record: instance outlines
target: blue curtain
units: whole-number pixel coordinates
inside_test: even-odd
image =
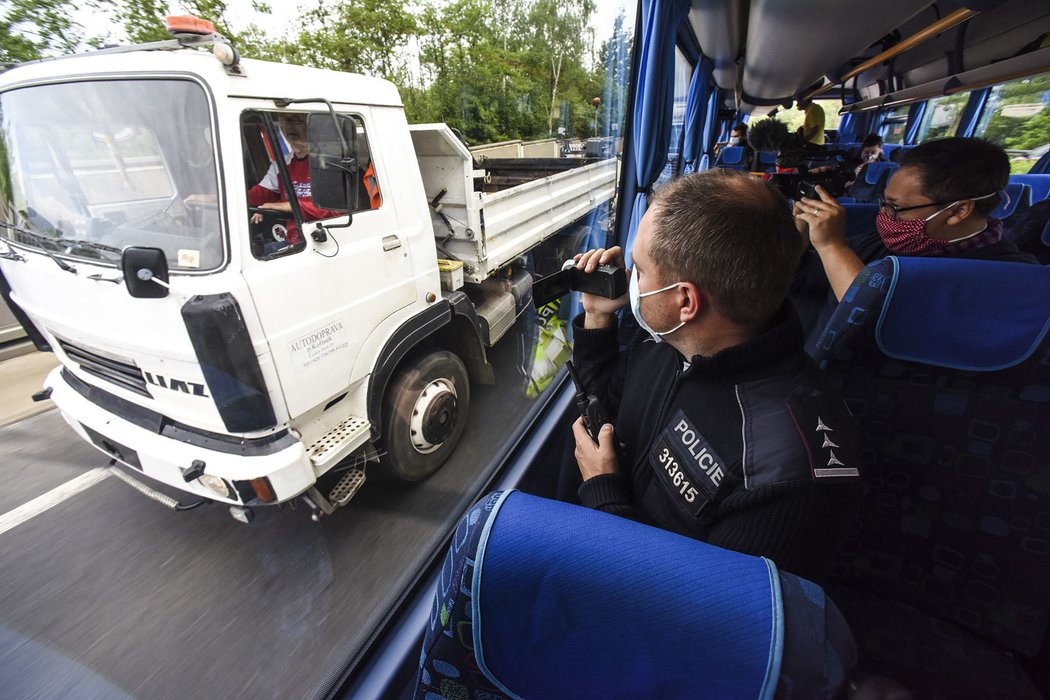
[[[1050,151],[1041,157],[1029,170],[1029,174],[1050,174]]]
[[[972,91],[965,106],[956,131],[955,136],[960,137],[970,137],[974,135],[983,110],[991,91],[990,87]]]
[[[716,88],[712,90],[708,99],[707,110],[703,130],[703,138],[702,149],[703,153],[710,154],[712,151],[718,135],[718,123],[717,118],[719,105],[722,97],[722,93],[720,89]]]
[[[912,145],[917,143],[919,129],[927,107],[927,101],[915,103],[910,106],[905,127],[904,137],[902,143],[906,145]]]
[[[856,123],[856,116],[852,113],[847,113],[841,117],[840,123],[838,129],[838,143],[847,143],[855,141],[854,131]]]
[[[712,64],[706,57],[695,66],[687,98],[684,127],[683,156],[684,165],[683,173],[696,172],[698,162],[703,151],[703,131],[706,119],[705,103],[708,99],[711,81],[711,74]]]
[[[642,0],[642,29],[640,33],[640,60],[637,75],[633,76],[635,88],[632,131],[634,176],[626,179],[624,197],[633,199],[628,211],[628,221],[618,220],[619,240],[623,240],[627,264],[631,265],[631,250],[638,225],[647,208],[648,189],[658,178],[665,164],[670,140],[674,93],[674,67],[676,39],[679,27],[690,7],[689,0]]]

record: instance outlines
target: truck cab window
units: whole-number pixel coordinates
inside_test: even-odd
[[[242,116],[242,134],[249,219],[251,223],[251,247],[253,255],[258,258],[291,254],[306,249],[303,226],[311,222],[332,219],[344,216],[343,212],[324,209],[313,203],[310,175],[310,161],[311,147],[307,138],[307,114],[303,112],[271,112],[249,111]],[[354,116],[362,181],[354,211],[378,208],[381,203],[378,180],[372,164],[362,121]]]

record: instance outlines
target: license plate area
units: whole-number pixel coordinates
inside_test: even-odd
[[[136,452],[132,449],[116,441],[106,437],[89,427],[82,424],[83,428],[93,443],[113,458],[122,463],[137,470],[142,471],[142,467]]]

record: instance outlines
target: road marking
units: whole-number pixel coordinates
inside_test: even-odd
[[[77,477],[0,516],[0,535],[44,512],[110,476],[110,470],[106,467],[99,467]]]

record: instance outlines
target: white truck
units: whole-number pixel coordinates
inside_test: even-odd
[[[513,175],[516,161],[487,161],[480,171],[465,146],[445,124],[408,125],[396,87],[384,79],[243,59],[219,36],[198,30],[159,43],[26,64],[0,74],[0,291],[39,348],[53,350],[61,361],[38,396],[52,398],[73,430],[128,469],[200,498],[229,503],[234,517],[248,522],[252,507],[304,498],[317,518],[350,500],[365,479],[362,468],[346,469],[331,491],[321,494],[317,481],[336,465],[376,449],[401,479],[423,479],[442,464],[463,432],[472,382],[492,382],[486,351],[511,326],[531,278],[514,265],[521,255],[613,198],[616,160],[553,159],[532,179]],[[310,201],[302,190],[305,164],[290,135],[296,124],[308,127]]]

